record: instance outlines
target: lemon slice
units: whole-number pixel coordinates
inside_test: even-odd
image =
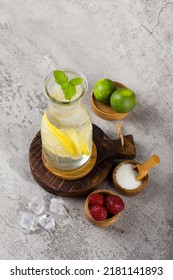
[[[82,153],[88,156],[90,155],[90,153],[85,142],[84,144],[83,142],[82,147]]]
[[[47,117],[46,113],[45,111],[43,118],[46,124],[52,135],[54,135],[64,148],[72,155],[76,155],[76,152],[78,155],[78,152],[75,146],[75,145],[71,139],[65,135],[62,131],[58,130],[55,126],[50,123]]]
[[[87,147],[87,145],[84,140],[85,139],[81,139],[74,129],[69,129],[67,130],[62,130],[64,133],[66,135],[72,140],[75,145],[77,151],[80,156],[82,156],[82,153],[88,156],[90,155],[90,153]],[[84,137],[85,136],[81,137],[84,138]]]
[[[54,155],[57,155],[61,157],[67,157],[72,156],[60,143],[54,135],[53,135],[47,130],[42,129],[41,131],[42,141],[43,146],[49,154],[50,153]]]
[[[86,155],[87,156],[89,156],[91,154],[92,146],[92,142],[91,133],[90,133],[92,129],[92,127],[90,123],[86,124],[84,124],[86,125],[82,127],[78,133],[78,137],[79,141],[82,151],[82,153]]]
[[[57,139],[62,146],[67,151],[72,155],[79,158],[80,157],[84,154],[88,156],[90,155],[90,152],[85,140],[83,140],[87,137],[85,137],[86,131],[85,134],[83,129],[80,134],[79,132],[79,136],[75,130],[76,129],[58,129],[53,125],[50,122],[47,117],[47,116],[45,111],[43,118],[44,122],[46,125],[49,131],[55,139]]]
[[[82,155],[82,149],[79,141],[78,136],[75,130],[73,129],[64,130],[66,129],[62,130],[63,131],[65,135],[71,139],[74,144],[78,154],[81,158]]]

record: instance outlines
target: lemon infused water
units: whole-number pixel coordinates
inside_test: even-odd
[[[63,69],[59,70],[56,70],[49,75],[45,80],[45,91],[46,95],[50,101],[50,104],[44,113],[42,120],[41,127],[42,151],[45,159],[48,163],[50,165],[56,169],[66,171],[79,168],[89,160],[92,152],[92,126],[90,117],[84,106],[82,105],[81,100],[86,92],[88,87],[87,80],[81,73],[68,69]]]

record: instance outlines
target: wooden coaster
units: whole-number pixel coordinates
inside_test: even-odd
[[[44,165],[48,171],[59,178],[67,180],[75,180],[83,177],[87,175],[93,168],[96,162],[97,156],[97,151],[96,146],[93,142],[92,149],[92,153],[89,159],[86,164],[85,164],[81,167],[77,169],[69,171],[66,171],[58,170],[54,168],[46,161],[43,151],[42,152],[42,160]]]
[[[119,113],[112,109],[112,107],[108,104],[104,104],[96,100],[94,96],[94,94],[92,91],[90,100],[92,109],[96,115],[103,119],[108,120],[118,120],[122,119],[128,115],[128,113]],[[126,86],[118,82],[113,82],[116,84],[117,88],[126,88]]]
[[[41,136],[40,132],[38,132],[31,143],[29,151],[29,161],[31,172],[34,178],[39,185],[47,191],[56,195],[70,197],[75,197],[84,195],[94,190],[104,181],[112,167],[113,164],[115,164],[114,160],[121,159],[134,159],[136,154],[135,144],[132,135],[124,136],[124,147],[122,147],[120,139],[115,140],[111,140],[100,128],[93,124],[93,140],[96,146],[97,150],[97,158],[96,163],[94,167],[89,174],[79,179],[75,180],[67,180],[61,179],[55,176],[46,169],[43,163],[42,158],[42,149]]]

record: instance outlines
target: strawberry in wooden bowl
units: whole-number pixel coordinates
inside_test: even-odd
[[[85,213],[90,222],[97,226],[103,227],[107,227],[112,225],[118,218],[125,205],[124,204],[123,200],[117,195],[113,192],[108,190],[98,190],[93,192],[92,192],[87,198],[85,202]]]

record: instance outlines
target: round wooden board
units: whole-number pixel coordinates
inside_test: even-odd
[[[63,196],[74,197],[81,196],[90,192],[96,189],[105,179],[110,171],[115,159],[121,159],[119,158],[129,159],[133,159],[136,153],[135,146],[132,135],[124,136],[125,145],[122,148],[120,139],[112,140],[108,137],[105,134],[100,128],[93,124],[93,140],[96,146],[97,150],[97,160],[95,165],[91,172],[82,178],[75,180],[69,180],[61,179],[55,176],[46,169],[43,163],[42,158],[42,149],[41,136],[40,132],[37,133],[32,142],[30,146],[29,153],[29,161],[31,172],[34,178],[39,185],[47,191],[56,195]]]
[[[34,138],[31,144],[29,151],[29,161],[32,174],[37,183],[43,188],[47,191],[56,195],[63,196],[74,197],[81,196],[95,189],[104,181],[108,174],[111,168],[112,164],[112,160],[105,160],[94,166],[90,173],[82,178],[75,180],[67,180],[61,179],[55,176],[45,168],[42,159],[42,152],[41,135],[39,131]],[[101,130],[96,126],[94,126],[94,133],[99,136]],[[101,157],[99,156],[98,160]]]
[[[93,91],[92,91],[90,99],[92,109],[96,115],[103,119],[110,120],[118,120],[122,119],[128,115],[128,113],[118,113],[113,110],[109,104],[104,104],[100,102],[95,99]],[[118,82],[113,82],[116,84],[117,88],[126,88],[126,86]]]
[[[96,146],[93,142],[92,148],[92,152],[90,157],[86,164],[85,164],[81,167],[77,169],[69,171],[66,171],[58,170],[54,168],[46,161],[43,151],[42,152],[42,160],[44,165],[49,172],[61,179],[70,180],[75,180],[83,177],[87,175],[94,167],[96,162],[97,156],[97,151]]]

